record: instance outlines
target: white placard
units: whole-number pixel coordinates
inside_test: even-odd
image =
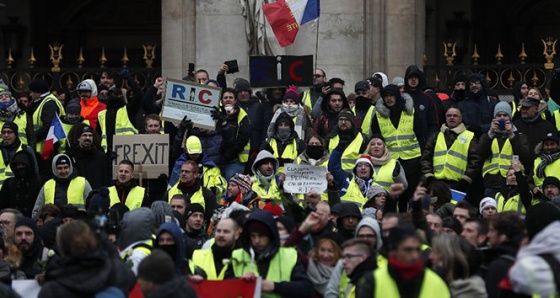
[[[27,280],[12,280],[12,289],[22,297],[29,298],[34,298],[38,297],[41,287],[35,279],[29,279]]]
[[[312,190],[313,190],[320,194],[326,191],[327,187],[327,182],[326,175],[327,171],[326,167],[297,164],[284,164],[284,172],[286,177],[284,183],[284,191],[288,193],[307,193]]]

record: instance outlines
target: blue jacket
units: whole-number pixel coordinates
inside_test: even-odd
[[[342,153],[338,149],[334,149],[331,154],[328,164],[328,171],[332,174],[338,188],[340,192],[340,196],[344,196],[353,177],[353,175],[346,172],[342,169],[341,160]]]
[[[156,236],[156,241],[154,241],[154,247],[157,248],[159,247],[158,242],[160,236],[163,232],[167,232],[171,234],[175,240],[176,246],[176,254],[174,258],[175,270],[177,275],[182,275],[182,269],[184,265],[185,253],[186,249],[185,244],[181,230],[181,228],[174,222],[167,222],[162,224],[158,230]]]
[[[180,170],[183,163],[189,159],[186,153],[183,153],[175,162],[169,180],[169,187],[173,187],[177,182],[180,178]],[[209,158],[205,153],[202,154],[202,159],[199,163],[199,165],[202,164],[202,166],[209,167],[215,167],[217,166],[214,161]],[[202,178],[202,174],[201,172],[199,178]]]

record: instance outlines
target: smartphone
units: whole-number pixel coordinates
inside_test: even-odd
[[[230,74],[234,73],[239,72],[239,69],[237,60],[232,60],[228,61],[225,61],[224,64],[226,64],[228,66],[228,70],[227,73]]]
[[[512,157],[512,161],[520,162],[519,161],[519,156],[517,155],[513,155]]]
[[[498,120],[498,125],[501,130],[505,130],[506,119],[505,121],[505,119],[502,119]]]

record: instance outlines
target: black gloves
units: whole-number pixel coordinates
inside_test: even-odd
[[[211,110],[211,115],[212,119],[221,123],[225,120],[225,115],[220,111],[218,107],[214,106],[212,112]]]
[[[178,129],[178,135],[182,136],[180,137],[182,138],[186,131],[192,128],[193,127],[193,123],[192,120],[188,119],[188,118],[186,115],[180,123]]]

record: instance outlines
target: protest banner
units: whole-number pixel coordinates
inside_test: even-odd
[[[117,155],[113,162],[113,173],[117,173],[118,164],[122,159],[130,160],[135,166],[135,173],[137,173],[137,178],[148,179],[156,179],[161,173],[168,174],[169,146],[169,134],[139,134],[137,135],[117,135],[113,136],[113,150]]]
[[[291,85],[300,86],[311,86],[313,83],[313,55],[305,56],[250,56],[250,82],[252,87],[270,87],[281,86],[283,87]]]
[[[194,126],[210,130],[214,130],[215,126],[215,122],[211,117],[211,111],[214,106],[218,107],[220,102],[221,90],[220,88],[174,79],[166,78],[165,89],[163,96],[164,100],[162,115],[162,119],[177,124],[186,116],[193,122]]]
[[[327,181],[326,177],[327,169],[324,167],[299,164],[284,164],[284,171],[285,177],[284,186],[284,191],[288,193],[300,193],[304,194],[312,190],[316,191],[318,193],[323,193],[327,188]]]
[[[213,297],[218,298],[233,297],[254,298],[261,297],[261,292],[262,278],[260,277],[250,281],[242,279],[230,279],[219,281],[204,280],[199,283],[190,282],[190,284],[195,290],[199,297]]]

